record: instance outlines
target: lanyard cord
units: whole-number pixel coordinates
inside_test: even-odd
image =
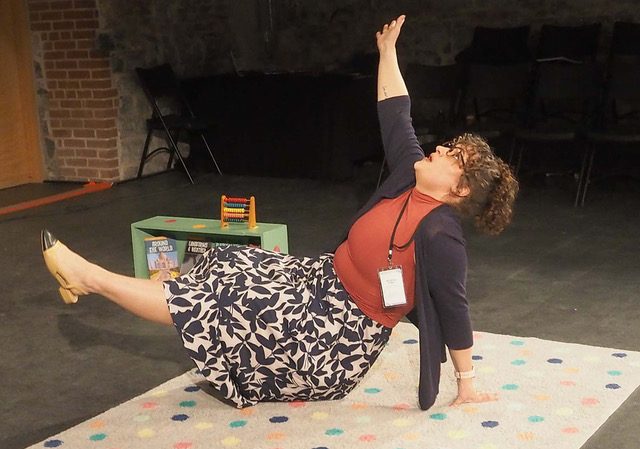
[[[389,245],[388,256],[388,267],[391,268],[392,264],[392,255],[394,247],[401,250],[406,248],[410,245],[414,238],[413,235],[406,244],[399,246],[393,244],[394,240],[397,229],[400,221],[408,204],[412,191],[410,191],[397,219],[392,232]]]

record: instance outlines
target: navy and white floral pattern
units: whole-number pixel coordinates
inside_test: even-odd
[[[263,401],[324,400],[344,398],[365,375],[387,343],[391,329],[372,320],[359,310],[338,279],[333,268],[333,254],[326,253],[316,258],[299,257],[253,248],[233,246],[223,246],[207,251],[188,274],[164,283],[170,313],[186,348],[199,370],[222,395],[240,408]]]

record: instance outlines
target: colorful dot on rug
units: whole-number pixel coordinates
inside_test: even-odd
[[[138,436],[141,438],[147,438],[151,437],[156,434],[155,433],[152,429],[148,428],[144,428],[146,429],[143,429],[138,432]]]
[[[235,446],[241,442],[241,440],[235,437],[229,437],[222,440],[221,439],[221,443],[225,446]]]
[[[495,421],[484,421],[480,424],[485,428],[494,428],[498,426],[499,426],[499,422]]]
[[[107,438],[107,435],[103,433],[98,433],[100,434],[95,434],[90,436],[89,439],[92,441],[101,441]]]
[[[406,427],[412,424],[412,420],[408,419],[398,419],[393,421],[393,425],[397,427]]]
[[[176,414],[178,415],[173,415],[171,418],[171,420],[176,421],[185,421],[190,418],[188,417],[190,416],[183,414]]]
[[[521,440],[525,441],[534,440],[536,435],[530,432],[522,432],[518,434],[518,438]]]
[[[289,419],[288,417],[284,416],[275,416],[273,417],[268,420],[272,423],[283,423],[288,421]]]
[[[192,443],[188,442],[178,442],[180,443],[176,443],[173,447],[175,449],[188,449],[192,447],[193,445]]]
[[[306,402],[302,401],[294,401],[289,403],[289,406],[293,408],[301,408],[306,406]]]
[[[448,433],[449,438],[454,439],[462,439],[466,437],[467,436],[467,432],[462,430],[455,430]]]
[[[47,448],[56,448],[61,446],[64,444],[62,440],[56,440],[58,439],[54,440],[49,440],[45,442],[44,443],[44,447]]]
[[[286,434],[284,433],[270,433],[267,435],[267,439],[270,440],[281,440],[286,438]]]
[[[247,423],[247,421],[243,421],[234,421],[229,424],[230,427],[232,428],[236,428],[245,426]]]

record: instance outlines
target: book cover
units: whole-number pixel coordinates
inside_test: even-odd
[[[152,237],[145,239],[145,244],[149,273],[149,278],[153,280],[162,281],[169,280],[180,275],[180,266],[178,260],[178,254],[175,240],[167,237]]]
[[[197,261],[206,251],[212,247],[211,242],[194,240],[188,240],[186,245],[185,252],[182,263],[180,269],[180,275],[185,274],[191,270]]]

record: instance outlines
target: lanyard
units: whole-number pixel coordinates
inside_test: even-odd
[[[397,219],[393,229],[389,245],[388,256],[388,267],[391,268],[392,266],[392,255],[394,247],[401,250],[406,248],[410,245],[413,240],[413,235],[406,244],[399,246],[393,244],[394,240],[397,229],[400,221],[408,204],[412,191],[410,191]]]

